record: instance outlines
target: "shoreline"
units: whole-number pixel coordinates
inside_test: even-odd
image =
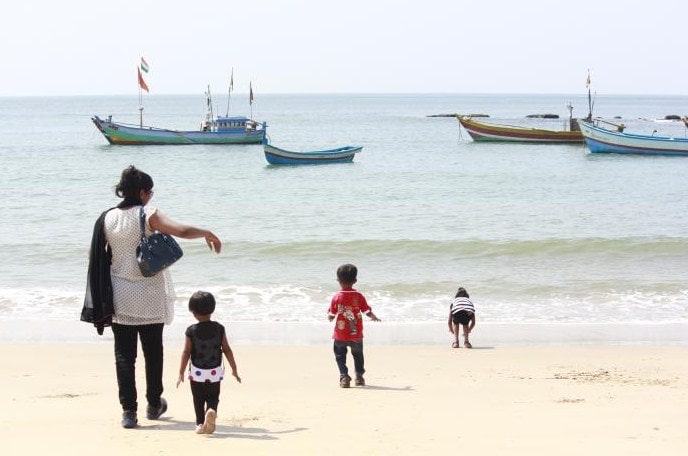
[[[557,324],[525,323],[478,323],[470,337],[474,347],[535,346],[564,345],[627,345],[640,344],[663,345],[688,345],[688,322],[619,324],[607,323],[592,324],[564,323]],[[245,345],[300,345],[307,346],[330,345],[333,324],[327,322],[249,322],[220,321],[227,329],[231,343]],[[104,340],[112,340],[111,330],[107,327],[103,336],[98,336],[92,325],[76,320],[0,320],[0,343],[11,342],[48,342],[97,343]],[[365,345],[441,346],[451,344],[451,336],[444,321],[428,323],[394,323],[365,321],[364,326]],[[194,322],[190,319],[177,317],[173,323],[165,327],[165,341],[182,343],[185,328]]]
[[[215,452],[258,455],[327,453],[333,456],[358,454],[439,454],[459,449],[463,453],[529,455],[550,452],[565,456],[578,454],[681,455],[688,451],[685,428],[688,417],[688,346],[601,346],[495,347],[491,349],[452,349],[447,346],[366,346],[366,387],[339,389],[337,372],[330,346],[272,346],[232,344],[242,379],[241,385],[229,378],[223,382],[215,435],[196,435],[191,395],[187,383],[174,388],[181,347],[171,342],[165,345],[164,395],[171,406],[159,421],[146,420],[142,356],[137,371],[139,390],[139,428],[131,430],[121,429],[112,344],[58,344],[42,342],[12,343],[0,342],[0,353],[11,368],[0,379],[0,424],[7,430],[4,442],[7,454],[87,454],[96,448],[102,456],[130,453],[168,455]]]

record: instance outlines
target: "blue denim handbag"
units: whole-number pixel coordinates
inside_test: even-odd
[[[171,235],[159,232],[155,232],[149,237],[145,237],[145,213],[142,205],[140,213],[141,241],[136,250],[136,257],[141,273],[145,277],[151,277],[170,266],[182,257],[183,253],[181,248]]]

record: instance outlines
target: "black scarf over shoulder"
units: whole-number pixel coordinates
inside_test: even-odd
[[[106,214],[114,208],[110,208],[102,213],[95,222],[93,232],[89,254],[89,260],[86,291],[80,320],[85,322],[92,323],[96,328],[98,334],[102,335],[105,327],[112,325],[112,317],[114,312],[112,283],[110,273],[112,251],[107,242],[104,229],[104,221]],[[116,208],[125,208],[142,204],[141,199],[125,198]]]

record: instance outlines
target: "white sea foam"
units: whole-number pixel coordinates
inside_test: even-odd
[[[496,296],[479,296],[473,298],[481,323],[494,324],[643,324],[679,323],[688,321],[688,300],[684,292],[672,295],[636,292],[576,296],[532,297],[525,301],[520,296],[503,299]],[[331,296],[335,289],[328,290],[280,285],[268,288],[248,286],[232,287],[203,287],[215,295],[217,300],[216,318],[227,321],[316,323],[324,321]],[[83,291],[51,288],[17,289],[0,288],[0,320],[25,319],[38,319],[64,321],[78,320],[83,302]],[[369,303],[380,317],[392,324],[403,324],[444,322],[447,317],[451,295],[435,293],[403,298],[385,291],[373,291],[366,294]],[[175,310],[178,319],[188,316],[188,299],[196,289],[179,287]]]

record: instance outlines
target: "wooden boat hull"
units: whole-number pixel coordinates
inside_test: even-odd
[[[141,127],[113,122],[94,116],[92,121],[110,144],[119,145],[181,145],[204,144],[260,144],[265,139],[265,128],[259,129],[232,131],[187,131],[171,130],[152,127]]]
[[[317,151],[299,152],[290,151],[265,143],[263,146],[266,160],[271,164],[276,165],[322,164],[329,163],[344,163],[351,162],[356,154],[362,150],[362,146],[346,146],[334,149]]]
[[[587,122],[581,122],[580,125],[586,143],[591,153],[612,153],[662,155],[688,155],[688,139],[684,138],[678,138],[632,134],[609,130],[597,126]]]
[[[523,127],[500,125],[476,121],[469,116],[456,116],[460,124],[469,134],[474,141],[479,142],[513,142],[536,143],[583,143],[583,137],[580,131],[561,131]]]

